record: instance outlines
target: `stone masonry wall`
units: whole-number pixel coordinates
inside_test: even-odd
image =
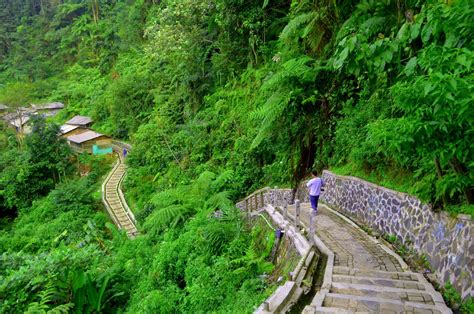
[[[413,248],[418,252],[426,255],[438,279],[442,283],[451,282],[464,298],[469,295],[474,296],[473,285],[474,251],[473,235],[474,236],[473,222],[469,216],[463,214],[453,218],[443,212],[439,213],[433,212],[430,205],[424,204],[416,197],[384,188],[357,178],[340,176],[334,174],[328,171],[324,171],[322,177],[325,184],[324,191],[321,195],[321,201],[339,211],[347,216],[355,218],[359,221],[382,233],[392,234],[397,236],[399,240]],[[300,188],[296,195],[303,201],[307,198],[305,188]]]
[[[432,267],[439,282],[444,283],[451,282],[463,298],[469,295],[474,296],[473,283],[474,253],[474,231],[472,219],[466,215],[459,215],[454,218],[443,212],[437,213],[433,212],[430,205],[424,204],[416,197],[385,188],[354,177],[339,176],[324,170],[322,177],[325,183],[324,190],[321,194],[321,201],[343,214],[371,227],[381,233],[396,235],[398,239],[421,254],[425,254]],[[292,203],[294,199],[298,199],[302,202],[310,202],[304,181],[297,190],[294,196],[292,189],[274,189],[266,188],[256,192],[236,205],[244,211],[246,204],[250,208],[261,208],[265,204],[272,204],[276,206],[284,206],[285,202]]]

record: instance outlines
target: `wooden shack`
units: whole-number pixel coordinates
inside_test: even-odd
[[[78,115],[67,121],[65,124],[79,126],[84,128],[88,128],[92,125],[93,121],[90,117],[84,116],[80,116]]]
[[[95,145],[102,148],[111,147],[111,138],[105,135],[92,131],[88,130],[88,131],[78,134],[67,137],[68,142],[75,151],[82,152],[86,152],[93,153],[93,146]]]

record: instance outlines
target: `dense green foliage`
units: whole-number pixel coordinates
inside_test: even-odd
[[[440,207],[452,204],[472,204],[474,200],[472,169],[472,43],[472,6],[469,1],[338,1],[268,1],[247,3],[242,1],[136,1],[132,3],[96,1],[67,1],[63,3],[30,0],[26,2],[8,1],[3,9],[2,28],[7,30],[0,50],[3,70],[0,76],[6,83],[1,99],[9,100],[10,91],[20,86],[29,91],[23,98],[62,100],[68,104],[65,114],[82,113],[91,115],[99,121],[98,129],[107,133],[134,142],[137,153],[130,162],[135,171],[128,184],[139,208],[144,208],[155,188],[161,190],[179,177],[194,177],[205,170],[218,171],[233,169],[237,179],[235,193],[241,195],[263,184],[274,183],[295,185],[312,168],[338,167],[350,164],[352,169],[368,178],[386,176],[393,181],[409,181],[409,191]]]
[[[33,133],[24,140],[16,142],[13,132],[6,134],[8,141],[2,145],[2,153],[0,157],[0,208],[2,211],[2,217],[5,212],[10,211],[30,205],[33,200],[48,193],[66,172],[70,150],[64,139],[59,139],[57,135],[59,131],[59,127],[54,124],[46,124],[44,119],[33,117],[32,126]]]
[[[343,174],[355,174],[416,195],[440,208],[473,214],[473,95],[474,77],[472,73],[474,12],[472,1],[399,0],[276,0],[272,1],[216,0],[137,0],[133,1],[101,0],[5,0],[0,7],[0,102],[16,108],[32,101],[63,101],[67,106],[55,120],[60,122],[76,113],[93,116],[97,130],[132,143],[133,149],[127,160],[130,169],[125,183],[126,195],[138,219],[142,235],[134,241],[126,241],[96,213],[97,200],[92,199],[101,175],[97,168],[84,178],[78,178],[68,153],[54,135],[58,128],[39,122],[34,133],[24,141],[5,129],[0,134],[0,204],[3,216],[19,216],[12,222],[7,219],[0,243],[3,249],[0,292],[9,290],[4,306],[31,310],[61,306],[58,310],[124,310],[132,312],[163,311],[249,311],[268,294],[266,283],[257,276],[269,270],[262,253],[255,250],[255,239],[247,233],[231,203],[264,184],[295,186],[312,169],[332,168]],[[210,218],[215,209],[223,210],[225,219]],[[15,299],[13,293],[26,286],[21,298]],[[32,222],[40,232],[32,234]]]

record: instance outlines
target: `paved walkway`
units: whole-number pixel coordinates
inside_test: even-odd
[[[107,177],[102,186],[103,202],[110,216],[119,229],[124,229],[129,237],[132,238],[139,234],[135,224],[135,219],[127,204],[121,189],[121,185],[126,173],[126,166],[122,157],[120,148],[114,150],[118,151],[118,159],[117,163]]]
[[[402,259],[377,240],[369,236],[349,220],[324,205],[320,205],[319,213],[315,218],[315,233],[334,255],[330,288],[321,290],[316,296],[310,306],[306,307],[304,313],[351,313],[355,312],[398,313],[452,313],[446,306],[441,296],[421,274],[410,272]],[[311,209],[309,204],[302,203],[300,218],[302,224],[309,230]],[[295,216],[295,206],[289,206],[288,211],[291,215]]]

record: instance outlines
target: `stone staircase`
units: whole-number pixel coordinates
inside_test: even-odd
[[[103,198],[103,202],[109,214],[114,222],[120,229],[124,229],[129,237],[131,238],[135,237],[138,233],[136,226],[134,217],[126,202],[121,189],[121,185],[126,173],[126,166],[119,150],[117,163],[107,177],[102,186]]]
[[[444,303],[441,296],[420,274],[409,272],[396,272],[376,271],[335,266],[333,270],[332,281],[329,291],[321,292],[316,301],[316,306],[307,309],[305,313],[353,313],[360,312],[395,313],[451,313]]]
[[[369,236],[350,220],[324,205],[320,205],[319,213],[315,218],[315,242],[329,251],[328,262],[325,278],[322,288],[316,295],[310,305],[306,306],[303,313],[447,313],[453,313],[445,304],[443,298],[421,274],[411,272],[401,258],[381,242],[374,238]],[[300,213],[301,224],[309,231],[311,209],[308,204],[302,203]],[[296,214],[295,206],[290,206],[287,211],[292,217]]]

